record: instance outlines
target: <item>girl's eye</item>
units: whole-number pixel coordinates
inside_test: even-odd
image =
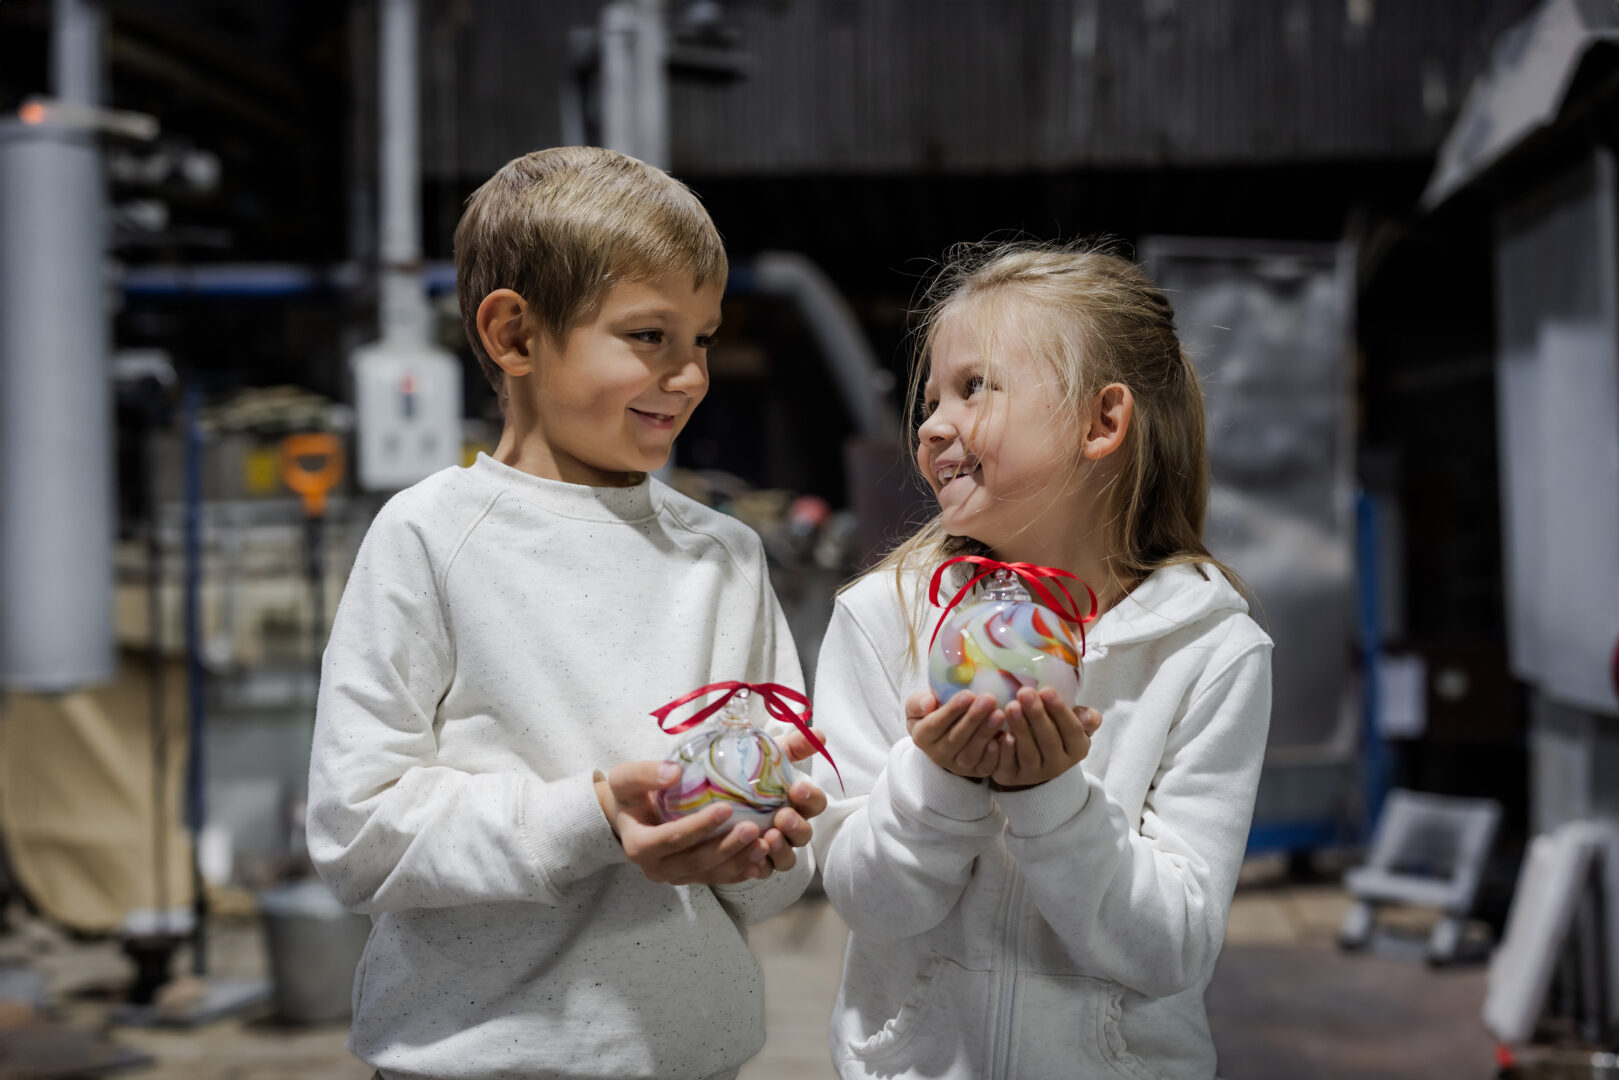
[[[632,332],[629,336],[635,340],[648,344],[662,344],[664,339],[664,332],[661,330],[644,330]]]
[[[696,343],[698,347],[706,349],[712,348],[717,340],[717,335],[711,334],[699,335],[696,339]]]
[[[964,396],[969,397],[985,387],[985,381],[982,376],[976,375],[968,378],[964,385]]]

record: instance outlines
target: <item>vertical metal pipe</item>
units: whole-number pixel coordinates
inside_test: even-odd
[[[615,0],[602,9],[602,144],[662,169],[669,168],[667,50],[663,0]]]
[[[379,36],[379,81],[381,124],[379,157],[381,230],[381,338],[414,341],[427,341],[428,315],[421,280],[418,58],[418,9],[416,0],[383,0]]]
[[[107,357],[109,336],[103,268],[105,203],[98,147],[92,134],[82,129],[0,120],[0,684],[31,691],[58,692],[109,680],[113,672],[112,599],[113,532],[112,407]],[[96,105],[100,25],[96,7],[81,0],[58,0],[55,12],[55,76],[59,93],[79,104]]]
[[[637,0],[637,9],[639,39],[635,57],[636,75],[637,116],[639,131],[639,146],[636,156],[648,164],[667,171],[670,166],[668,118],[667,46],[664,19],[664,0]]]
[[[81,105],[97,105],[101,103],[101,45],[102,23],[100,4],[91,0],[55,0],[52,12],[53,95],[59,101]]]
[[[200,976],[207,973],[207,899],[198,856],[201,834],[206,823],[205,784],[206,766],[205,717],[205,674],[202,657],[201,594],[202,562],[202,472],[203,436],[200,422],[201,388],[194,384],[186,387],[182,417],[184,440],[184,621],[187,668],[189,739],[186,782],[186,819],[192,838],[192,868],[194,919],[192,935],[192,972]]]

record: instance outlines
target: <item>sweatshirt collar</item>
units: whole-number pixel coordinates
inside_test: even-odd
[[[1213,564],[1176,564],[1154,571],[1126,597],[1102,615],[1088,631],[1088,642],[1104,648],[1159,638],[1199,622],[1210,614],[1248,611],[1248,604]]]
[[[634,523],[649,519],[658,513],[650,474],[636,485],[625,487],[595,487],[542,478],[513,468],[479,452],[470,470],[475,476],[505,489],[523,493],[545,509],[560,516],[589,521]]]

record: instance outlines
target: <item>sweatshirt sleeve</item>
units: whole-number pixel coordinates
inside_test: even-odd
[[[778,599],[770,582],[763,547],[758,545],[754,575],[761,585],[755,637],[746,681],[773,682],[801,690],[805,683],[793,637]],[[807,846],[798,850],[795,865],[790,870],[774,872],[764,879],[712,886],[715,895],[742,925],[760,922],[781,911],[800,897],[814,875],[815,863],[812,849]],[[773,722],[768,727],[773,735],[785,735],[785,725]],[[813,828],[820,819],[812,819]]]
[[[519,772],[470,773],[438,764],[435,711],[454,674],[455,654],[441,586],[424,529],[396,509],[397,500],[379,514],[361,547],[342,598],[323,660],[311,757],[307,818],[308,850],[319,874],[348,908],[365,913],[506,901],[559,904],[569,884],[625,858],[598,803],[591,772],[547,782]]]
[[[957,903],[970,878],[975,858],[992,844],[1003,828],[987,786],[960,778],[937,766],[914,746],[905,731],[903,698],[873,639],[842,599],[835,608],[817,662],[815,709],[846,786],[840,789],[829,765],[817,756],[814,777],[830,798],[827,811],[818,819],[814,843],[826,893],[854,933],[872,940],[896,940],[922,933],[939,924]]]
[[[1008,819],[1008,847],[1024,875],[1036,907],[1087,969],[1151,997],[1169,996],[1195,986],[1209,974],[1219,952],[1246,843],[1268,730],[1271,696],[1269,641],[1251,646],[1222,664],[1197,690],[1172,728],[1137,830],[1100,784],[1079,767],[1027,791],[997,793],[996,800]]]

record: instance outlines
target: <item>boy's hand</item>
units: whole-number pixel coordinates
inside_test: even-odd
[[[788,870],[797,864],[794,848],[805,846],[811,840],[812,830],[808,819],[818,815],[826,808],[827,799],[824,793],[808,780],[799,779],[790,786],[789,795],[792,805],[776,812],[770,829],[765,832],[762,838],[769,848],[771,865],[776,870]]]
[[[715,804],[693,815],[663,823],[654,804],[653,794],[679,779],[679,768],[667,762],[648,761],[616,764],[606,776],[596,780],[595,793],[628,858],[652,881],[671,884],[729,884],[770,875],[771,845],[762,837],[758,825],[741,821],[721,837],[711,834],[733,814],[729,806]]]
[[[794,728],[775,739],[789,762],[795,763],[806,760],[818,752],[801,731]],[[827,736],[817,729],[816,735],[823,745],[827,745]]]
[[[1010,738],[1003,747],[999,762],[992,772],[993,783],[999,788],[1013,790],[1037,785],[1060,775],[1076,765],[1088,755],[1091,737],[1100,726],[1102,718],[1096,710],[1072,707],[1062,702],[1054,689],[1044,688],[1037,693],[1024,687],[1005,711]]]
[[[916,746],[941,768],[968,779],[979,779],[993,774],[1007,757],[1003,739],[998,738],[1007,719],[992,694],[975,695],[963,689],[941,705],[933,691],[920,691],[909,696],[906,702],[907,727]]]

